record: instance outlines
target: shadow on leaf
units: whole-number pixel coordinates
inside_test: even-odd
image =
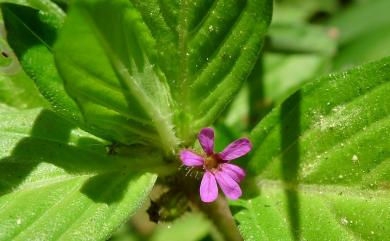
[[[68,144],[71,142],[71,131],[76,127],[65,120],[59,117],[51,111],[43,110],[35,120],[29,137],[21,139],[12,151],[11,155],[0,160],[0,196],[13,191],[19,187],[39,165],[43,163],[50,164],[65,171],[64,175],[70,174],[75,175],[92,175],[80,190],[95,202],[101,202],[112,203],[121,199],[129,181],[139,175],[144,169],[140,167],[136,169],[132,169],[136,163],[134,160],[126,160],[121,157],[107,155],[104,151],[104,144],[93,138],[80,138],[77,144]],[[58,175],[58,169],[53,171],[53,175]],[[50,178],[50,174],[45,173],[44,175]],[[97,150],[101,150],[100,154]]]
[[[56,29],[52,25],[59,21],[52,18],[45,18],[43,14],[36,10],[32,10],[32,8],[10,3],[4,3],[1,7],[2,13],[5,19],[6,19],[5,24],[8,31],[8,41],[18,57],[23,56],[27,51],[35,46],[39,46],[45,43],[46,47],[51,48],[55,41],[56,37]],[[35,38],[31,38],[31,33],[34,33]],[[24,23],[29,23],[29,26],[22,25]],[[30,31],[25,31],[26,26]]]
[[[299,151],[300,122],[300,107],[301,93],[298,91],[282,104],[281,109],[280,122],[281,120],[281,149],[283,150],[282,159],[282,176],[284,184],[287,201],[287,206],[290,222],[290,229],[295,240],[300,240],[300,236],[301,232],[300,227],[300,204],[297,190],[298,186]]]
[[[121,200],[123,196],[129,182],[137,176],[124,172],[114,172],[112,173],[107,173],[101,174],[94,176],[87,180],[81,189],[82,194],[83,193],[96,202],[105,203],[109,204],[117,202]]]
[[[248,76],[249,96],[250,109],[249,112],[249,130],[252,130],[256,125],[258,123],[270,112],[274,104],[266,98],[265,94],[264,77],[264,67],[263,56],[260,56],[257,61],[249,77]]]

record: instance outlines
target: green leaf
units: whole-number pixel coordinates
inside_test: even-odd
[[[104,132],[112,139],[126,144],[141,143],[151,144],[162,148],[168,153],[172,153],[177,141],[172,128],[171,111],[172,102],[167,84],[157,67],[153,66],[153,56],[149,52],[153,49],[151,37],[140,16],[128,1],[80,1],[73,6],[59,37],[55,50],[56,63],[59,71],[65,82],[65,86],[68,92],[76,101],[82,111],[86,122],[91,125],[95,126],[97,130]],[[79,41],[72,41],[76,35]]]
[[[201,240],[206,237],[209,233],[212,226],[210,222],[202,215],[198,213],[188,213],[176,220],[172,223],[161,224],[157,227],[152,236],[150,240],[153,241],[166,241],[164,240],[177,241],[185,240],[188,241],[196,241]]]
[[[9,3],[16,4],[28,7],[31,7],[42,11],[47,12],[56,16],[56,18],[62,19],[65,17],[65,13],[54,3],[50,0],[0,0],[0,4],[3,3]]]
[[[289,218],[289,201],[281,184],[277,182],[259,182],[258,187],[261,192],[260,196],[244,201],[241,200],[234,204],[233,208],[243,209],[235,214],[235,218],[239,223],[239,228],[245,240],[253,241],[258,240],[299,240],[318,241],[359,240],[376,240],[378,241],[387,240],[389,233],[389,207],[390,203],[389,196],[389,192],[362,190],[357,189],[332,186],[330,187],[310,185],[300,185],[297,200],[299,200],[298,208],[299,216],[299,236],[295,239],[293,232],[288,228],[291,224]]]
[[[5,39],[5,33],[3,28],[4,26],[2,16],[0,16],[0,50],[2,54],[0,56],[0,102],[18,108],[30,108],[44,106],[46,105],[46,103],[33,83],[33,81],[22,71],[19,63],[16,57],[13,52],[10,48]]]
[[[20,65],[15,60],[16,58],[13,53],[6,41],[5,38],[4,24],[3,21],[1,14],[0,15],[0,49],[1,53],[0,58],[0,72],[3,73],[8,74],[12,74],[16,73],[21,70],[20,69]]]
[[[7,109],[1,108],[0,133],[0,207],[0,240],[105,240],[125,221],[139,208],[147,197],[157,177],[152,174],[140,175],[151,162],[156,163],[162,157],[149,150],[133,150],[127,154],[131,159],[119,154],[115,156],[106,155],[105,144],[101,140],[82,131],[75,129],[73,125],[48,110],[39,110],[14,111]]]
[[[268,0],[232,1],[183,1],[179,2],[165,1],[86,1],[79,1],[72,6],[66,23],[56,46],[56,62],[62,76],[65,80],[67,90],[80,106],[87,122],[97,125],[99,130],[119,129],[126,125],[132,127],[117,134],[110,132],[113,138],[125,143],[136,142],[145,142],[160,146],[167,152],[171,152],[178,142],[177,137],[186,144],[190,144],[195,134],[200,128],[211,124],[226,105],[237,92],[249,73],[261,47],[263,37],[270,20],[272,2]],[[106,123],[114,117],[116,122]]]
[[[174,20],[177,20],[179,32],[178,43],[179,47],[176,59],[182,59],[181,63],[173,63],[183,66],[178,73],[170,78],[175,99],[181,104],[184,111],[177,116],[176,122],[179,122],[179,135],[187,143],[199,129],[213,123],[220,113],[238,92],[252,69],[262,45],[262,41],[270,21],[272,9],[272,1],[261,0],[259,1],[216,1],[212,4],[207,1],[188,1],[188,11],[184,8]],[[158,16],[158,21],[163,22],[165,15]],[[143,16],[150,21],[150,17],[144,12]],[[193,13],[199,9],[199,14],[193,15]],[[170,7],[163,4],[164,9]],[[170,18],[166,17],[169,25]],[[181,31],[187,29],[188,33]],[[164,31],[171,35],[170,31]],[[165,59],[170,58],[166,54]],[[180,80],[175,82],[171,80]]]
[[[345,69],[382,58],[390,55],[390,34],[388,30],[390,27],[390,18],[386,10],[390,8],[390,2],[385,0],[379,0],[375,1],[365,1],[355,5],[331,18],[327,24],[336,30],[338,34],[339,50],[334,60],[334,69],[338,70]]]
[[[19,73],[14,75],[0,75],[0,102],[16,108],[31,108],[45,106],[47,105],[45,101],[40,94],[37,89],[33,82],[23,71]]]
[[[250,197],[237,203],[238,207],[245,208],[235,214],[244,237],[250,240],[292,240],[296,239],[313,240],[385,240],[390,233],[390,195],[389,191],[390,177],[390,144],[389,139],[390,121],[389,117],[390,111],[388,107],[390,86],[390,57],[380,61],[365,65],[346,72],[321,78],[306,85],[268,115],[251,133],[254,149],[247,170],[256,175],[255,181],[260,194],[256,197]]]
[[[18,58],[24,70],[34,81],[42,95],[51,103],[53,109],[62,116],[82,126],[83,121],[80,112],[78,108],[71,98],[67,95],[64,89],[62,80],[59,76],[55,67],[52,51],[52,46],[56,37],[56,31],[62,24],[62,19],[53,14],[36,10],[31,8],[12,4],[2,4],[1,8],[7,33],[8,42]]]

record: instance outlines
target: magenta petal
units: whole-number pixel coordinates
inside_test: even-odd
[[[223,160],[227,161],[235,159],[240,157],[246,154],[252,149],[252,145],[249,139],[245,138],[241,138],[233,142],[226,147],[223,151],[219,153],[219,157]]]
[[[189,150],[182,150],[180,153],[180,158],[185,166],[202,166],[204,163],[204,158],[196,154]]]
[[[216,200],[218,195],[218,189],[216,181],[214,176],[211,172],[207,171],[206,171],[203,176],[200,187],[200,196],[202,201],[205,202],[212,202]]]
[[[209,155],[213,154],[214,148],[214,130],[211,128],[203,128],[200,132],[198,136],[198,139],[204,151]]]
[[[233,164],[228,163],[225,163],[221,164],[221,170],[225,173],[226,173],[234,180],[239,183],[239,182],[243,180],[246,174],[244,170],[238,166]]]
[[[215,177],[222,190],[226,196],[230,199],[234,200],[239,198],[242,194],[242,192],[239,185],[236,181],[231,178],[229,174],[223,171],[219,171],[215,173]]]

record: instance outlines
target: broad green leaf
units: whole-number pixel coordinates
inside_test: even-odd
[[[172,153],[176,143],[171,117],[172,113],[172,102],[167,84],[160,71],[154,66],[152,38],[140,16],[128,1],[81,1],[74,4],[60,35],[55,50],[56,63],[59,71],[65,82],[65,86],[68,92],[76,101],[80,108],[87,123],[108,134],[111,138],[125,144],[142,143],[150,144],[161,147],[168,153]],[[77,35],[78,41],[72,41]]]
[[[0,133],[0,197],[0,240],[105,240],[125,221],[139,208],[148,195],[157,177],[152,174],[143,174],[146,167],[161,160],[161,156],[152,151],[133,150],[125,156],[121,155],[110,156],[106,154],[105,147],[101,140],[82,131],[75,129],[73,125],[48,110],[37,110],[17,111],[1,108]]]
[[[178,139],[187,145],[191,143],[195,134],[200,128],[211,124],[226,105],[237,92],[249,73],[258,55],[266,29],[270,21],[272,2],[268,0],[228,1],[127,1],[123,0],[105,1],[84,0],[76,2],[71,8],[67,21],[56,46],[56,62],[70,95],[76,100],[82,110],[87,122],[98,125],[100,130],[117,129],[121,122],[133,127],[119,133],[123,135],[112,137],[125,143],[134,142],[145,142],[160,146],[168,152],[177,145]],[[104,123],[100,121],[114,118],[118,123]],[[97,111],[103,114],[96,116]],[[79,41],[72,41],[75,37]]]
[[[98,125],[94,125],[95,123],[84,122],[83,117],[77,105],[68,95],[65,91],[62,80],[56,69],[52,52],[52,46],[56,37],[57,30],[62,24],[62,19],[55,17],[54,15],[25,7],[7,4],[3,4],[2,9],[8,33],[8,40],[20,60],[22,65],[25,70],[34,80],[40,91],[49,101],[56,112],[84,129],[108,140],[121,142],[127,144],[135,138],[126,134],[131,130],[135,130],[149,137],[148,133],[140,127],[134,127],[132,122],[122,117],[112,115],[108,115],[100,110],[93,116],[98,118]],[[108,128],[98,128],[102,126],[110,127]],[[124,134],[127,139],[121,138]]]
[[[54,3],[50,0],[0,0],[0,4],[3,3],[9,3],[16,4],[41,10],[45,12],[49,12],[49,13],[54,15],[58,18],[63,18],[65,17],[65,13]]]
[[[306,85],[268,115],[251,133],[254,149],[247,170],[258,175],[255,179],[259,192],[258,197],[250,197],[235,204],[244,208],[235,215],[240,225],[240,229],[247,240],[292,240],[296,239],[313,240],[384,240],[390,235],[390,195],[389,191],[390,175],[390,138],[389,100],[390,82],[390,58],[359,67],[346,72],[321,78]]]
[[[23,72],[17,59],[13,52],[10,48],[5,39],[5,34],[2,17],[0,15],[0,49],[1,53],[0,60],[0,102],[14,107],[21,108],[31,108],[45,106],[46,104],[45,100],[42,97],[31,79]]]
[[[0,102],[18,108],[23,108],[21,109],[39,107],[47,105],[45,101],[40,94],[37,89],[33,82],[23,71],[19,73],[14,75],[0,75]]]
[[[76,105],[73,101],[66,93],[63,86],[62,80],[59,76],[55,67],[52,52],[52,45],[56,37],[56,31],[62,24],[62,19],[53,14],[32,9],[32,8],[10,4],[2,3],[1,7],[5,25],[6,26],[8,42],[20,61],[20,63],[25,71],[34,81],[42,95],[51,103],[53,109],[62,116],[81,126],[83,122],[81,114]]]
[[[288,228],[291,224],[289,217],[289,200],[283,188],[283,184],[276,182],[265,182],[259,181],[257,186],[262,195],[244,201],[240,200],[232,206],[242,210],[235,214],[235,218],[239,223],[239,228],[245,240],[251,241],[276,240],[291,241],[296,240],[319,241],[338,241],[373,240],[380,241],[387,240],[389,236],[390,205],[389,192],[364,190],[333,186],[329,187],[312,185],[299,185],[296,207],[299,218],[299,231],[295,231],[297,238],[294,238],[293,232]]]
[[[0,15],[0,49],[1,53],[0,58],[0,73],[5,73],[9,74],[14,73],[20,70],[20,66],[15,63],[17,62],[14,62],[15,58],[12,51],[8,45],[5,39],[5,31],[3,22],[1,14]]]
[[[209,1],[189,1],[189,11],[182,10],[177,19],[179,32],[178,42],[181,48],[175,55],[182,56],[180,64],[184,67],[179,69],[179,73],[169,78],[175,98],[182,106],[185,112],[175,120],[183,124],[179,124],[179,134],[186,142],[201,128],[214,122],[218,115],[237,93],[253,67],[259,53],[266,30],[270,21],[272,5],[271,1],[262,0],[258,1],[215,1],[211,6]],[[199,14],[192,16],[190,15],[199,9]],[[188,28],[188,33],[179,31]],[[179,18],[187,14],[188,19]],[[164,20],[164,13],[159,19]],[[143,13],[146,19],[147,13]],[[171,80],[180,80],[175,82]]]

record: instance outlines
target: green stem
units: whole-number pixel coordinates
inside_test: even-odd
[[[226,200],[223,196],[219,195],[216,201],[212,203],[205,203],[200,200],[199,193],[199,182],[192,178],[185,175],[177,174],[178,181],[175,185],[180,185],[180,189],[186,194],[190,201],[210,219],[214,224],[226,241],[242,241],[243,239],[236,225]]]
[[[213,222],[223,236],[226,241],[242,241],[243,239],[239,232],[239,231],[235,223],[230,210],[227,202],[224,197],[219,196],[215,202],[209,204],[201,203],[200,208]]]

